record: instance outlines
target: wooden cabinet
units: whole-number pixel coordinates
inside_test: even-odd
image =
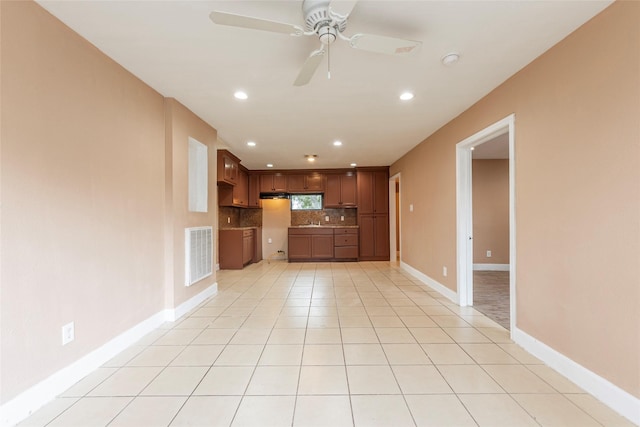
[[[248,207],[253,208],[261,208],[262,206],[260,198],[260,176],[258,175],[250,174],[248,178]]]
[[[217,181],[220,183],[225,183],[231,185],[236,185],[238,180],[240,160],[235,156],[226,150],[217,150]]]
[[[257,227],[253,229],[254,233],[254,243],[255,243],[253,260],[251,261],[254,263],[261,261],[263,259],[262,236],[262,227]]]
[[[324,208],[340,208],[357,207],[357,181],[355,173],[351,172],[347,172],[346,174],[330,174],[326,175],[326,183],[324,197]]]
[[[334,233],[332,228],[310,228],[289,228],[288,243],[289,261],[302,261],[325,260],[330,260],[334,258]]]
[[[219,229],[219,261],[221,269],[241,269],[253,260],[255,247],[254,234],[254,229]]]
[[[358,201],[358,224],[360,228],[360,243],[359,252],[360,260],[389,260],[389,225],[388,204],[389,197],[388,168],[381,168],[372,170],[358,171],[357,175]]]
[[[388,214],[368,214],[359,216],[360,238],[359,256],[361,260],[389,260],[389,219]]]
[[[218,183],[218,206],[239,207],[249,207],[249,194],[248,190],[249,184],[249,178],[248,174],[243,167],[240,167],[236,182],[236,185],[232,186],[226,183]]]
[[[291,193],[320,193],[325,191],[324,179],[324,175],[317,173],[313,173],[309,174],[303,174],[287,175],[287,191]]]
[[[282,174],[267,174],[265,175],[260,175],[260,192],[287,192],[287,176]]]
[[[342,260],[350,259],[357,260],[359,256],[358,228],[334,228],[334,256],[336,260]]]
[[[388,197],[389,193],[388,174],[388,168],[383,170],[367,171],[358,171],[357,177],[358,214],[382,213],[388,213]]]

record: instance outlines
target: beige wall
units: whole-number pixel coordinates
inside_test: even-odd
[[[171,308],[179,305],[215,283],[215,274],[196,283],[189,287],[185,287],[185,227],[211,226],[217,229],[217,179],[216,174],[217,154],[216,150],[217,132],[181,104],[174,99],[166,98],[165,103],[165,124],[166,128],[165,141],[165,157],[167,173],[165,179],[166,202],[165,211],[165,240],[166,244],[165,253],[166,307]],[[207,146],[209,159],[208,212],[204,213],[188,211],[188,142],[190,137]],[[214,259],[218,258],[214,253]]]
[[[472,188],[473,211],[473,262],[477,264],[509,264],[509,161],[502,159],[477,159],[472,161]],[[488,249],[493,253],[491,257],[485,256]]]
[[[288,228],[291,224],[291,218],[290,201],[286,199],[266,199],[262,201],[263,211],[263,231],[262,235],[263,243],[263,255],[264,259],[287,259],[288,255]],[[278,249],[285,251],[284,255],[277,254]],[[272,238],[272,244],[268,243],[268,238]]]
[[[455,144],[510,114],[515,112],[517,327],[633,395],[640,398],[640,264],[637,259],[640,252],[640,100],[640,2],[616,2],[507,81],[392,165],[391,174],[402,173],[402,251],[405,262],[452,289],[456,289],[455,265],[456,261]],[[442,277],[441,265],[449,265],[449,277]],[[414,204],[415,212],[409,212],[408,204]]]
[[[186,134],[212,146],[216,133],[174,101],[166,101],[171,132],[165,139],[165,99],[32,2],[1,2],[0,6],[2,59],[0,83],[1,91],[0,175],[1,215],[0,289],[1,295],[0,404],[7,401],[153,315],[179,304],[215,280],[183,288],[183,235],[179,231],[189,225],[215,224],[215,208],[208,214],[186,214]],[[61,346],[61,325],[75,321],[75,342]],[[210,207],[215,206],[215,183],[210,188]],[[166,265],[173,273],[167,277]]]

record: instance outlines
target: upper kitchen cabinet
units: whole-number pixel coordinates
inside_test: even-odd
[[[324,199],[324,208],[345,208],[356,207],[358,202],[357,197],[357,185],[356,174],[353,172],[349,172],[342,174],[326,174],[326,183]]]
[[[221,206],[250,207],[249,200],[249,175],[247,170],[243,166],[239,166],[236,185],[231,186],[223,184],[218,186],[218,205]]]
[[[291,193],[320,193],[325,191],[325,184],[324,175],[317,173],[312,173],[308,174],[303,174],[287,175],[287,191]]]
[[[261,208],[262,206],[260,198],[260,176],[253,174],[249,174],[248,195],[248,200],[249,202],[248,207],[253,208]]]
[[[260,192],[287,192],[287,176],[279,173],[269,174],[260,175]]]
[[[359,170],[357,173],[357,198],[358,214],[388,213],[389,205],[389,199],[388,168],[383,168],[374,170]]]
[[[238,183],[239,175],[239,167],[240,159],[239,159],[227,150],[217,150],[217,179],[218,183],[224,183],[232,185],[236,185]]]

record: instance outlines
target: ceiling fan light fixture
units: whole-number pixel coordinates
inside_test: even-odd
[[[455,52],[451,52],[442,57],[441,61],[443,65],[447,66],[451,66],[458,62],[458,61],[460,57],[459,53]]]
[[[239,100],[244,100],[248,99],[248,95],[246,92],[239,90],[234,93],[234,97]]]
[[[406,91],[408,92],[404,92],[400,95],[400,99],[404,101],[407,101],[413,99],[415,95],[411,92],[410,92]]]

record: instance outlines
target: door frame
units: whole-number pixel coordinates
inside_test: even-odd
[[[472,152],[471,148],[481,144],[497,136],[508,132],[509,138],[509,246],[510,278],[509,282],[510,294],[510,330],[512,335],[515,328],[516,312],[516,229],[515,203],[515,114],[512,114],[456,144],[456,195],[457,217],[457,289],[459,306],[473,306],[473,228],[472,195]]]
[[[390,262],[396,262],[396,255],[399,250],[400,254],[400,263],[402,260],[402,256],[401,241],[399,249],[396,245],[396,223],[398,223],[399,241],[401,238],[401,232],[402,228],[400,211],[401,209],[401,192],[402,188],[401,183],[401,173],[397,173],[389,178],[389,234]],[[398,210],[396,210],[396,181],[399,187],[398,197],[399,201],[398,206]]]

